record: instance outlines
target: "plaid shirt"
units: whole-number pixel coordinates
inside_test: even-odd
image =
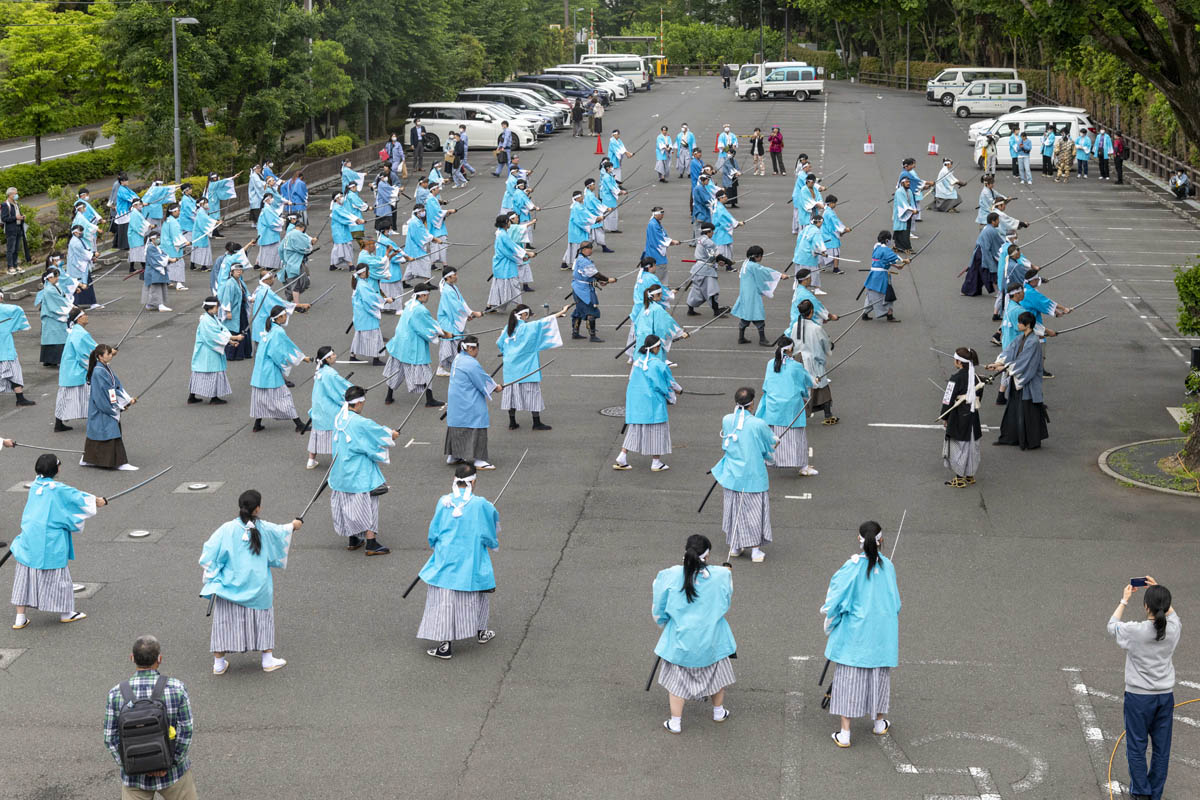
[[[193,722],[187,690],[181,681],[170,677],[165,685],[163,698],[166,708],[168,723],[175,728],[174,750],[175,760],[165,776],[157,777],[146,775],[127,775],[122,769],[121,776],[124,786],[151,791],[164,789],[177,782],[190,767],[188,752],[193,734]],[[118,719],[123,702],[120,685],[112,687],[108,695],[105,716],[104,734],[105,744],[120,767]],[[140,699],[149,697],[159,676],[158,671],[153,669],[140,670],[129,680],[134,696]]]

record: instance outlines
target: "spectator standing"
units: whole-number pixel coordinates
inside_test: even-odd
[[[1032,185],[1032,177],[1030,165],[1030,160],[1032,149],[1032,144],[1028,137],[1027,133],[1022,132],[1017,147],[1017,160],[1019,168],[1019,177],[1022,184]]]
[[[773,175],[786,175],[787,173],[782,155],[783,145],[783,138],[778,126],[772,127],[772,131],[768,138],[768,147],[771,157]]]
[[[1122,133],[1118,131],[1114,133],[1113,144],[1113,160],[1116,173],[1116,184],[1123,184],[1123,162],[1125,157],[1126,147],[1125,141]]]
[[[1101,128],[1092,146],[1092,152],[1097,158],[1099,169],[1099,180],[1110,180],[1109,165],[1109,160],[1114,151],[1112,139],[1104,128]]]
[[[193,722],[187,690],[182,681],[159,674],[162,657],[159,641],[153,635],[143,635],[134,642],[131,657],[137,671],[133,677],[112,688],[108,694],[104,730],[105,743],[121,770],[122,800],[153,800],[156,792],[166,800],[196,800],[197,794],[190,768],[189,750],[193,735]],[[168,768],[149,772],[129,774],[123,761],[119,721],[123,711],[128,709],[133,699],[146,700],[153,695],[161,696],[169,729],[167,735],[172,759]]]
[[[762,134],[761,129],[756,127],[749,139],[753,165],[752,175],[761,176],[765,176],[765,138]]]
[[[593,129],[596,136],[599,137],[603,134],[603,118],[605,111],[602,101],[597,95],[595,101],[592,107]]]
[[[410,131],[410,141],[417,164],[418,172],[423,171],[424,141],[425,133],[425,129],[419,117],[415,117],[413,121],[413,125]]]
[[[2,220],[6,240],[7,274],[15,274],[18,270],[19,248],[24,236],[23,228],[25,217],[21,213],[18,202],[19,198],[18,191],[15,187],[9,187],[6,192],[6,200],[0,208],[0,220]]]
[[[573,137],[583,137],[583,122],[586,112],[583,106],[581,99],[577,97],[571,111],[571,119],[573,127]]]
[[[1181,623],[1172,606],[1170,592],[1147,575],[1143,607],[1145,618],[1134,622],[1123,622],[1122,617],[1130,599],[1138,588],[1132,584],[1125,586],[1122,598],[1107,623],[1107,631],[1126,652],[1124,710],[1127,756],[1130,778],[1129,790],[1133,800],[1160,800],[1167,776],[1173,721],[1175,672],[1172,657],[1180,638]],[[1152,743],[1153,751],[1148,771],[1146,763],[1147,740]]]

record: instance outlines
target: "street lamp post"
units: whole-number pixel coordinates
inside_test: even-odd
[[[577,8],[572,8],[573,51],[572,49],[573,62],[578,61],[578,55],[577,48],[579,41],[579,31],[577,25],[577,12],[585,9]]]
[[[171,26],[172,59],[173,71],[173,113],[174,181],[177,185],[181,179],[181,153],[179,115],[178,80],[178,66],[176,32],[176,24],[185,25],[198,24],[198,19],[191,17],[171,17]]]

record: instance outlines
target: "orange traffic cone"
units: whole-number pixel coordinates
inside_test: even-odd
[[[872,141],[872,136],[868,133],[867,140],[863,146],[863,150],[864,154],[875,154],[875,147]]]
[[[596,140],[596,146],[595,155],[603,155],[604,151],[602,147],[601,138],[603,138],[599,135],[597,135]]]
[[[714,154],[719,154],[720,150],[719,149],[719,133],[714,141],[714,151],[713,149]]]
[[[935,136],[931,136],[931,140],[928,146],[927,154],[931,156],[936,156],[938,153],[938,145]]]

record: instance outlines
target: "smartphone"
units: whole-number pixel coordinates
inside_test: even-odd
[[[1143,587],[1147,586],[1147,581],[1145,577],[1135,577],[1130,579],[1130,586],[1135,587]]]

